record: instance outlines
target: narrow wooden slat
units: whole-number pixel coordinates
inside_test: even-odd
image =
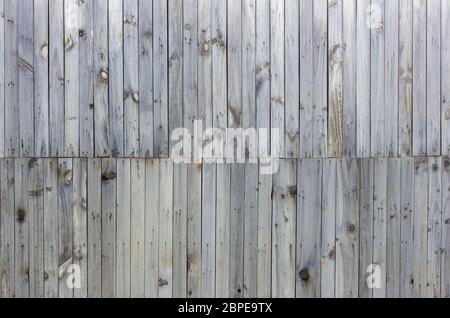
[[[441,101],[442,105],[441,112],[441,121],[442,155],[450,155],[450,83],[450,37],[445,33],[450,27],[450,3],[447,1],[442,1],[441,4],[441,76]]]
[[[295,283],[296,272],[295,263],[295,243],[296,203],[296,176],[297,164],[295,160],[281,160],[278,174],[273,176],[272,202],[273,206],[272,237],[272,296],[276,298],[283,297],[295,297],[296,288]]]
[[[320,266],[321,254],[319,247],[321,244],[321,211],[322,195],[321,191],[322,185],[322,167],[321,160],[299,160],[298,166],[297,183],[297,221],[296,225],[297,233],[297,239],[296,268],[298,272],[296,276],[296,296],[300,298],[318,298],[321,294]],[[293,188],[289,190],[289,196],[296,192]]]
[[[5,154],[5,123],[4,119],[5,113],[5,83],[6,85],[5,76],[5,65],[2,63],[0,66],[0,135],[0,157],[3,158]],[[0,60],[4,62],[5,56],[5,0],[0,0]]]
[[[139,37],[138,28],[139,24],[138,15],[138,0],[124,0],[123,7],[123,68],[124,102],[123,106],[124,116],[124,153],[126,157],[132,157],[139,156],[139,73],[138,69],[139,65],[139,53],[138,49],[139,45]],[[148,129],[148,127],[143,127],[143,129]]]
[[[443,219],[442,227],[442,246],[443,250],[441,268],[441,297],[450,297],[450,194],[450,159],[447,157],[443,159],[442,180],[442,221]]]

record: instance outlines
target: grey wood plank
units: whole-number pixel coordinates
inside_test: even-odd
[[[442,245],[443,251],[442,256],[441,271],[441,297],[450,297],[450,194],[450,159],[447,157],[442,160],[443,161],[442,176],[442,221],[443,219],[442,228]]]
[[[5,117],[4,119],[5,113],[5,84],[6,86],[5,77],[5,67],[4,63],[0,65],[0,158],[3,158],[5,154]],[[5,0],[0,0],[0,60],[3,61],[5,60]]]
[[[441,125],[442,151],[442,155],[450,155],[450,103],[449,98],[450,94],[449,90],[450,84],[450,38],[446,36],[444,30],[448,30],[450,27],[450,3],[447,1],[442,1],[441,6],[441,99],[441,113]]]

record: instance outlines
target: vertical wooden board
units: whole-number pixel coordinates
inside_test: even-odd
[[[169,159],[161,159],[160,164],[159,181],[160,185],[159,200],[158,230],[159,238],[159,278],[158,282],[159,288],[159,298],[171,298],[173,295],[173,258],[172,254],[173,246],[173,234],[172,230],[173,216],[173,206],[172,202],[173,196],[173,162]],[[198,207],[196,207],[197,211],[201,214],[201,201],[198,199]],[[200,195],[201,191],[201,187],[198,192]],[[201,233],[199,228],[197,231]],[[201,278],[200,273],[197,274]],[[197,243],[200,244],[200,239]],[[197,285],[200,289],[200,284]]]
[[[414,159],[410,158],[403,158],[401,161],[401,217],[400,230],[401,234],[400,257],[400,297],[405,298],[411,298],[413,295],[413,285],[414,281],[413,270],[413,227],[414,191]]]
[[[300,24],[299,28],[300,38],[300,158],[309,158],[313,156],[313,129],[314,123],[313,106],[313,102],[312,98],[313,94],[313,38],[313,0],[300,0]]]
[[[386,150],[385,154],[390,157],[398,156],[399,124],[399,0],[392,0],[390,1],[385,1],[385,20],[384,24],[385,36],[385,51],[384,75],[385,77],[384,82],[385,102],[384,100],[385,110],[385,142]]]
[[[44,186],[43,163],[42,159],[38,159],[36,160],[30,160],[28,168],[29,170],[29,182],[28,201],[29,217],[30,221],[29,226],[29,283],[30,297],[35,298],[44,298],[44,213],[44,205],[43,196]]]
[[[228,127],[241,127],[242,123],[242,72],[242,55],[241,57],[242,47],[241,39],[242,33],[242,9],[241,0],[229,0],[227,3],[227,49],[227,56],[228,60],[227,67],[228,99],[227,108],[228,106]]]
[[[59,287],[58,282],[59,278],[59,268],[58,261],[59,253],[58,248],[59,244],[58,239],[58,181],[58,164],[57,159],[46,159],[44,163],[44,242],[44,294],[45,298],[57,298],[59,294]]]
[[[373,298],[386,298],[386,256],[387,244],[386,242],[387,226],[387,159],[376,159],[374,163],[374,190],[373,213],[374,217],[373,222],[373,264],[379,267],[380,273],[380,285],[373,289]]]
[[[14,200],[14,172],[15,164],[13,159],[1,159],[0,164],[0,187],[1,191],[0,202],[0,267],[0,294],[1,298],[10,298],[14,297],[15,291],[15,256],[15,236],[14,229],[15,225]]]
[[[299,93],[300,67],[300,61],[299,50],[300,46],[299,21],[299,0],[286,0],[285,5],[285,73],[285,125],[286,123],[284,140],[286,149],[285,153],[286,157],[293,158],[297,158],[299,154],[299,109],[300,97]]]
[[[89,298],[101,298],[102,258],[102,242],[102,222],[101,199],[102,165],[101,159],[88,159],[87,166],[87,187],[88,191],[87,202],[87,206],[88,220],[87,218],[88,244],[87,246],[88,262],[87,274],[88,278],[88,292],[87,294]]]
[[[441,108],[441,127],[442,149],[442,155],[450,155],[450,36],[444,31],[450,29],[450,3],[447,1],[442,1],[441,6],[441,82]]]
[[[259,173],[258,196],[257,235],[258,244],[257,251],[257,298],[270,298],[272,294],[271,277],[272,272],[271,267],[272,235],[271,236],[272,226],[272,200],[271,196],[272,192],[272,175],[266,175]]]
[[[14,186],[15,186],[14,200],[15,220],[14,228],[15,234],[15,260],[14,264],[15,272],[15,288],[14,297],[21,298],[29,298],[29,281],[28,277],[29,265],[29,232],[30,218],[28,200],[28,186],[29,180],[28,159],[16,159],[15,164]]]
[[[404,156],[408,156],[412,154],[412,106],[413,108],[412,99],[413,61],[413,35],[412,31],[413,25],[413,0],[399,0],[399,20],[398,25],[399,31],[398,38],[399,56],[398,65],[399,63],[398,75],[399,101],[399,125],[398,129],[399,135],[399,155]]]
[[[368,10],[370,17],[369,27],[371,32],[370,65],[370,96],[371,146],[371,157],[381,157],[386,155],[385,118],[385,44],[385,1],[383,0],[372,0],[371,6]]]
[[[123,0],[111,0],[108,4],[108,44],[109,60],[108,64],[109,72],[109,83],[108,87],[109,91],[109,140],[111,151],[111,155],[115,157],[119,157],[125,154],[124,149],[124,73],[124,63],[123,45],[124,41],[123,26]]]
[[[338,163],[337,172],[336,199],[336,273],[335,292],[337,298],[353,298],[358,296],[358,272],[359,250],[359,235],[360,229],[358,229],[359,219],[359,173],[358,160],[354,159],[340,159]]]
[[[94,113],[95,109],[94,100],[94,0],[89,0],[78,3],[79,9],[79,28],[78,32],[79,40],[79,60],[78,64],[79,100],[79,134],[80,150],[79,152],[81,157],[92,157],[94,154]]]
[[[131,199],[132,192],[131,187],[131,182],[135,182],[135,180],[131,181],[131,160],[127,159],[117,159],[117,194],[118,192],[116,209],[117,217],[117,239],[116,246],[117,268],[116,272],[117,296],[123,298],[129,298],[131,295],[131,247],[131,219],[132,217],[130,212],[131,204],[132,204]]]
[[[229,269],[230,263],[230,244],[231,240],[230,235],[230,215],[231,201],[230,203],[231,184],[230,165],[221,163],[217,164],[216,203],[216,297],[221,297],[226,298],[230,296],[229,290],[230,282],[230,273]]]
[[[3,62],[0,66],[0,158],[3,158],[5,154],[5,123],[4,119],[5,113],[5,66]],[[5,60],[5,0],[0,0],[0,60],[3,61]]]
[[[335,294],[335,268],[336,246],[336,174],[337,160],[333,159],[323,160],[321,187],[322,200],[321,203],[321,252],[320,275],[320,282],[321,298],[334,298]]]
[[[342,10],[343,14],[342,21],[343,25],[342,36],[343,49],[342,56],[342,82],[343,80],[342,95],[343,102],[342,113],[343,149],[343,156],[354,157],[357,155],[357,115],[358,109],[357,100],[358,96],[357,91],[358,84],[357,79],[357,64],[362,52],[357,53],[357,0],[347,0],[342,2]]]
[[[33,21],[34,15],[33,4],[33,0],[19,0],[18,17],[18,59],[19,81],[18,85],[19,107],[20,146],[20,157],[28,157],[34,155],[34,76],[34,42]]]
[[[4,117],[5,123],[5,132],[4,136],[5,140],[5,157],[18,157],[20,154],[20,140],[19,121],[20,117],[19,112],[19,69],[18,65],[19,61],[18,51],[19,21],[19,1],[15,0],[6,0],[4,4],[5,8],[5,27],[4,31],[5,35],[5,51],[4,55],[5,61],[9,62],[4,64],[4,80],[6,84],[4,93],[5,113]]]
[[[370,83],[369,79],[371,78],[371,30],[367,25],[367,11],[370,5],[371,0],[361,0],[357,2],[357,23],[356,21],[357,35],[356,52],[358,52],[356,63],[356,69],[357,117],[357,156],[361,158],[369,157],[371,153],[370,145],[371,141],[371,135],[370,127],[371,119],[370,114],[371,96]]]
[[[187,195],[187,187],[188,183],[187,176],[187,164],[177,164],[172,168],[174,169],[173,190],[173,250],[173,297],[178,297],[185,298],[187,289],[186,281],[187,275]],[[210,227],[208,231],[212,231]]]
[[[49,4],[47,0],[34,0],[34,115],[35,121],[34,134],[34,145],[35,151],[34,155],[44,157],[49,156],[49,66]],[[2,131],[1,126],[0,131]]]
[[[138,49],[139,45],[139,37],[138,28],[139,24],[138,15],[138,0],[124,0],[123,7],[123,70],[124,76],[123,80],[124,98],[124,102],[123,106],[124,110],[124,153],[126,157],[132,157],[139,156],[139,73],[138,69],[139,65],[139,53]],[[146,126],[142,129],[148,129]]]
[[[427,112],[426,108],[427,104],[426,96],[427,82],[426,84],[427,77],[422,74],[427,74],[426,69],[427,64],[426,61],[427,48],[426,43],[427,17],[427,1],[419,0],[413,0],[413,27],[412,31],[413,37],[413,52],[412,65],[413,69],[412,92],[413,96],[412,100],[413,106],[413,118],[412,122],[413,132],[413,148],[412,155],[417,156],[426,155],[427,122],[425,120]]]
[[[230,263],[230,292],[229,294],[230,298],[242,298],[244,293],[243,289],[244,277],[244,220],[245,198],[245,180],[241,177],[245,175],[245,168],[243,164],[231,164],[231,174],[230,183],[231,187],[230,202],[230,255],[229,253]]]
[[[441,272],[442,242],[442,181],[442,170],[441,168],[442,162],[441,158],[430,158],[428,162],[429,180],[428,187],[428,205],[427,248],[427,274],[426,295],[430,298],[441,298]]]
[[[320,268],[321,252],[320,248],[321,244],[321,211],[322,195],[321,191],[322,185],[322,160],[298,160],[298,165],[297,192],[293,188],[289,190],[289,194],[297,193],[297,219],[296,228],[297,232],[296,255],[296,269],[298,273],[296,276],[296,296],[300,298],[319,298],[321,295],[321,273]]]
[[[141,157],[149,157],[153,155],[153,73],[153,2],[145,0],[139,0],[138,35],[139,55],[138,57],[139,69],[138,73],[139,89],[139,153]],[[169,8],[169,17],[172,11]],[[169,32],[172,30],[169,25]]]
[[[336,157],[342,156],[343,150],[343,62],[345,46],[343,40],[343,1],[334,1],[328,0],[328,90],[329,110],[328,119],[328,147],[329,155]],[[348,24],[352,25],[352,12],[349,12],[350,16]],[[352,37],[348,33],[352,31],[347,29],[346,35]],[[349,58],[350,66],[350,71],[352,66],[352,60]],[[350,78],[350,86],[353,80]],[[352,108],[348,109],[351,113]],[[351,10],[351,4],[349,4]]]
[[[108,50],[108,3],[101,0],[93,0],[94,12],[94,23],[93,27],[94,41],[94,72],[95,76],[94,89],[94,124],[95,146],[95,154],[97,157],[108,156],[111,154],[110,143],[109,109],[108,111],[109,99],[108,95],[109,87]]]
[[[116,228],[117,221],[116,208],[117,172],[116,159],[102,159],[101,206],[101,253],[102,257],[101,262],[101,297],[106,298],[117,297],[116,270],[117,270],[116,255],[116,245],[117,235]]]
[[[441,272],[441,297],[450,297],[450,158],[447,157],[443,159],[442,178],[442,214],[443,212],[442,221],[443,219],[442,227],[442,245],[443,251],[442,255]]]
[[[137,159],[131,161],[131,227],[131,278],[131,297],[136,298],[143,298],[145,295],[145,282],[142,277],[145,277],[145,199],[146,188],[145,185],[146,167],[144,159]],[[171,175],[167,177],[171,180]]]
[[[256,105],[257,109],[256,116],[257,120],[256,123],[258,130],[265,129],[267,130],[267,141],[258,140],[258,153],[260,157],[266,156],[270,154],[270,142],[271,138],[270,131],[271,126],[270,121],[270,84],[271,80],[270,73],[270,0],[258,0],[256,4],[256,80]]]
[[[258,191],[258,164],[249,163],[245,165],[245,191],[244,196],[245,200],[244,205],[244,269],[243,296],[246,298],[257,298],[257,272],[258,268],[257,263],[258,256],[257,252],[258,244]]]
[[[64,2],[64,90],[65,101],[64,104],[64,130],[64,154],[66,157],[79,156],[80,119],[79,98],[80,91],[79,64],[79,44],[80,40],[79,33],[79,8],[77,0],[68,0]]]
[[[360,161],[359,208],[359,260],[359,279],[358,298],[373,298],[373,289],[370,289],[367,284],[367,271],[370,265],[373,264],[373,236],[374,230],[373,226],[374,214],[373,206],[374,198],[374,159],[361,159]]]
[[[73,172],[72,159],[58,159],[58,183],[57,188],[58,198],[57,202],[58,220],[58,227],[59,249],[58,267],[59,283],[59,298],[73,298],[74,292],[67,283],[71,272],[69,271],[70,267],[73,263],[73,190]]]
[[[159,263],[158,251],[159,247],[158,242],[158,222],[159,200],[160,185],[159,178],[159,160],[149,159],[146,162],[146,180],[145,211],[145,279],[145,296],[149,298],[158,298],[158,279],[159,275],[158,270],[158,261]]]
[[[428,156],[435,156],[441,154],[441,78],[441,1],[439,0],[427,0],[426,45],[426,119],[426,147]]]
[[[202,253],[201,254],[202,261],[201,262],[202,278],[201,283],[201,296],[204,298],[211,298],[215,297],[215,266],[216,244],[216,233],[215,229],[216,225],[216,163],[204,163],[202,171],[202,208],[201,229],[202,233],[201,248]]]
[[[387,229],[386,240],[387,244],[386,257],[386,298],[400,298],[400,275],[401,269],[400,265],[401,245],[400,219],[401,215],[401,160],[389,158],[387,162],[387,221]]]
[[[296,205],[296,195],[297,183],[296,178],[297,162],[294,160],[281,160],[278,173],[273,176],[272,203],[273,210],[272,233],[272,297],[279,298],[287,297],[294,298],[296,292],[295,279],[296,275],[295,260],[295,243]]]
[[[315,158],[327,157],[327,147],[328,133],[327,129],[328,123],[328,101],[327,97],[328,93],[327,83],[328,69],[327,59],[328,55],[327,42],[327,0],[314,0],[313,11],[313,15],[314,19],[313,24],[313,79],[314,86],[313,95],[313,111],[314,121],[313,136],[314,152],[313,154]]]
[[[154,120],[153,128],[154,130],[153,136],[154,142],[153,156],[157,157],[168,157],[168,146],[169,135],[168,128],[168,45],[167,34],[168,20],[167,16],[168,0],[155,0],[153,3],[153,25],[154,27],[153,34],[156,35],[153,42],[153,78]]]
[[[413,223],[413,297],[417,298],[426,297],[427,291],[427,257],[428,213],[428,199],[429,175],[428,158],[415,158],[414,161],[415,168],[414,183],[414,200]]]
[[[81,159],[73,159],[73,232],[73,264],[78,266],[81,276],[79,282],[81,284],[74,289],[74,298],[86,298],[88,294],[88,244],[87,199],[88,195],[87,188],[87,159],[83,158]]]
[[[270,42],[271,48],[270,52],[271,60],[271,67],[270,71],[271,77],[271,128],[277,129],[279,130],[278,139],[276,134],[271,135],[271,149],[273,154],[278,154],[284,157],[285,155],[285,144],[284,140],[285,134],[285,86],[284,49],[285,19],[285,0],[279,0],[277,1],[270,1]]]

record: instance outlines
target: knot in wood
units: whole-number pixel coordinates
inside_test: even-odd
[[[299,276],[301,280],[305,282],[309,280],[309,273],[307,268],[302,269],[299,273]]]
[[[24,209],[23,208],[19,208],[17,212],[17,220],[21,223],[23,223],[25,220],[26,213]]]
[[[102,180],[105,181],[109,181],[115,179],[116,175],[117,174],[111,171],[107,171],[102,174]]]
[[[356,230],[356,226],[353,224],[348,224],[347,227],[347,231],[350,233],[354,233]]]

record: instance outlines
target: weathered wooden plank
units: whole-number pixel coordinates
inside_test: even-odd
[[[172,255],[173,243],[172,227],[173,219],[172,215],[173,211],[172,199],[173,195],[173,162],[169,159],[161,159],[159,169],[160,167],[159,178],[160,187],[159,198],[158,230],[159,240],[159,278],[158,282],[159,288],[159,298],[170,298],[173,294],[173,274],[172,276],[173,259]],[[197,206],[199,217],[201,213],[201,199],[200,199]],[[201,185],[198,193],[201,194]],[[201,233],[199,228],[197,231]],[[198,274],[201,279],[200,272]],[[194,292],[198,293],[201,291],[196,291]],[[201,244],[199,239],[198,244]]]
[[[118,192],[116,209],[117,213],[117,225],[118,223],[117,232],[116,253],[117,261],[116,279],[117,285],[117,296],[123,298],[131,297],[131,227],[131,221],[132,217],[130,212],[131,204],[131,169],[130,171],[131,161],[128,159],[119,159],[117,162],[117,194]]]
[[[146,190],[145,186],[146,170],[145,159],[137,159],[135,160],[131,160],[131,185],[130,189],[131,203],[131,240],[130,245],[131,259],[131,263],[130,267],[131,271],[131,297],[136,298],[143,298],[145,295],[145,280],[141,279],[145,276],[145,200]],[[172,181],[172,176],[168,175],[167,178]]]
[[[78,72],[79,92],[79,137],[80,157],[92,157],[94,154],[94,113],[95,109],[94,100],[94,42],[94,0],[86,0],[78,3],[79,17],[79,28],[78,32],[79,40],[78,46],[79,52]]]
[[[215,279],[216,275],[215,268],[216,244],[216,163],[204,163],[202,171],[202,207],[201,230],[202,235],[201,246],[201,269],[202,273],[201,286],[201,296],[204,298],[213,298],[215,295]]]
[[[295,160],[281,160],[278,174],[273,176],[272,203],[273,208],[272,235],[272,297],[295,297],[295,291],[296,287],[295,282],[296,273],[295,262],[295,243],[296,193],[296,175],[297,165]]]
[[[6,0],[4,4],[5,8],[5,26],[4,30],[5,36],[5,51],[4,55],[5,61],[9,61],[4,66],[4,80],[6,84],[4,93],[5,113],[4,117],[5,123],[5,132],[4,136],[5,152],[5,157],[18,157],[20,154],[20,139],[19,123],[20,119],[19,110],[19,57],[18,53],[19,19],[19,1],[13,0]]]
[[[414,159],[410,158],[403,158],[401,161],[401,222],[400,227],[401,235],[400,258],[400,297],[405,298],[411,298],[413,295],[413,284],[414,280],[413,271],[413,221],[414,213],[413,215],[414,203]]]
[[[296,228],[297,232],[296,255],[296,269],[299,273],[296,276],[296,296],[300,298],[318,298],[321,294],[321,274],[320,270],[321,252],[321,213],[322,194],[321,190],[322,186],[322,167],[321,160],[298,160],[297,187],[297,192],[293,188],[288,190],[290,195],[296,192],[297,198],[297,213]]]
[[[49,156],[49,66],[49,5],[47,0],[34,0],[34,117],[35,121],[34,132],[34,145],[35,151],[34,155],[44,157]],[[0,131],[4,131],[3,130],[0,123]],[[0,113],[2,108],[0,107]]]
[[[222,163],[217,165],[216,204],[216,297],[221,297],[225,298],[230,296],[229,288],[230,284],[230,241],[230,217],[231,199],[230,195],[231,189],[231,182],[230,165]]]
[[[385,0],[373,0],[369,9],[370,15],[369,27],[371,32],[370,64],[370,118],[371,124],[370,128],[371,138],[371,150],[370,152],[372,157],[381,157],[386,155],[386,148],[385,121],[386,118],[385,111],[385,26],[386,22],[385,15]]]
[[[5,154],[5,123],[4,119],[5,113],[5,65],[2,63],[0,66],[0,157],[3,158]],[[5,56],[5,0],[0,0],[0,60],[4,62]]]
[[[343,150],[343,63],[343,52],[345,48],[343,40],[343,1],[334,1],[328,0],[328,97],[329,101],[328,118],[328,150],[330,156],[338,157],[342,156]],[[352,62],[350,56],[349,62],[351,68]],[[351,26],[351,15],[349,20]],[[349,111],[353,111],[351,107]]]
[[[399,0],[399,20],[398,24],[399,32],[398,36],[399,44],[399,61],[398,59],[399,68],[398,72],[399,88],[399,154],[403,156],[408,156],[412,154],[412,109],[413,105],[412,96],[413,64],[413,35],[412,31],[413,25],[413,0]]]
[[[87,200],[88,196],[87,181],[88,166],[86,157],[79,159],[73,159],[73,212],[73,264],[77,266],[80,274],[79,281],[79,285],[75,285],[74,294],[74,298],[86,298],[88,294],[88,225]]]
[[[29,285],[30,297],[35,298],[44,298],[44,198],[43,200],[44,185],[43,162],[41,158],[36,160],[30,160],[28,168],[29,168],[29,178],[28,205],[30,222],[29,223]]]
[[[107,3],[101,0],[94,0],[94,23],[93,27],[94,39],[94,72],[95,76],[94,89],[94,124],[95,146],[95,155],[99,157],[111,155],[110,142],[110,135],[108,102],[109,81],[108,58],[108,8]]]
[[[361,158],[369,157],[371,153],[370,144],[371,144],[370,125],[371,121],[370,114],[371,96],[370,83],[368,80],[371,76],[370,70],[371,68],[371,30],[367,25],[367,11],[370,4],[370,0],[361,0],[357,2],[357,23],[356,21],[357,35],[356,52],[358,52],[356,63],[357,106],[357,156]]]
[[[34,139],[35,135],[34,128],[34,56],[34,38],[33,23],[34,13],[32,0],[19,0],[18,16],[18,62],[17,66],[19,70],[18,97],[19,95],[19,117],[20,139],[20,157],[28,157],[34,155]]]
[[[138,74],[139,88],[139,149],[140,156],[149,157],[153,155],[153,74],[153,3],[146,0],[139,0],[138,34],[139,50],[139,70]],[[169,7],[169,17],[172,15],[173,7]],[[171,28],[169,25],[169,42],[171,38]],[[169,6],[176,2],[170,1]]]
[[[323,160],[321,187],[320,191],[322,199],[321,204],[321,252],[320,275],[321,286],[320,287],[322,298],[334,298],[335,294],[335,267],[336,245],[336,174],[337,160],[333,159]]]
[[[300,46],[299,42],[300,38],[299,29],[299,0],[285,0],[285,43],[285,99],[285,136],[284,140],[286,149],[285,156],[291,158],[298,158],[299,152],[299,112],[300,92],[299,88],[300,72],[300,61],[299,50]]]
[[[384,66],[385,86],[384,90],[385,94],[385,127],[385,146],[386,150],[385,154],[390,157],[394,157],[398,156],[399,124],[399,0],[393,0],[389,1],[384,1],[385,5],[385,20],[384,24],[385,40],[385,61]]]
[[[442,219],[443,221],[442,226],[442,245],[443,251],[442,256],[441,271],[441,297],[450,297],[450,159],[447,157],[443,159],[442,178]]]
[[[359,220],[359,176],[358,161],[354,159],[341,159],[338,161],[337,174],[336,197],[336,280],[335,284],[336,290],[336,297],[341,298],[353,298],[358,296],[358,271],[359,249],[359,237],[360,229],[358,228]]]
[[[231,168],[230,186],[231,184],[230,197],[230,252],[229,256],[230,268],[229,280],[230,284],[230,289],[229,294],[230,298],[239,298],[243,297],[244,281],[244,219],[245,197],[245,180],[241,177],[245,175],[245,168],[243,164],[232,164],[230,170]]]
[[[441,295],[441,275],[442,243],[442,181],[442,168],[441,170],[442,163],[441,158],[430,158],[428,162],[429,179],[428,188],[428,205],[427,248],[427,274],[426,295],[430,298],[439,298]]]
[[[111,298],[117,296],[116,272],[117,268],[116,257],[116,249],[117,235],[116,228],[117,221],[116,207],[117,173],[117,162],[113,159],[102,159],[102,164],[101,169],[102,173],[101,178],[102,181],[101,186],[101,257],[101,296],[104,298]]]
[[[414,199],[413,222],[413,297],[426,297],[427,291],[427,253],[428,215],[428,198],[429,176],[428,158],[415,158],[414,161],[415,168],[414,183]]]
[[[159,281],[158,265],[159,261],[158,254],[159,247],[158,242],[158,228],[159,194],[160,190],[159,181],[159,160],[149,159],[146,162],[146,189],[145,226],[145,296],[149,298],[158,298],[158,279]]]
[[[88,159],[87,168],[87,186],[88,190],[87,203],[87,209],[88,217],[87,221],[88,235],[88,243],[87,247],[88,261],[87,275],[88,292],[87,294],[89,298],[101,298],[102,260],[102,222],[101,199],[102,165],[101,159]]]
[[[153,154],[156,157],[168,157],[168,142],[169,138],[168,125],[168,54],[167,31],[168,22],[167,13],[168,0],[157,0],[153,2],[153,24],[154,28],[153,33],[156,36],[153,41],[153,83],[154,113],[153,140],[154,147]],[[191,25],[192,29],[195,26]]]
[[[432,156],[441,155],[441,77],[441,0],[428,0],[426,8],[427,15],[426,34],[426,92],[426,143],[427,155]]]
[[[343,47],[341,48],[343,57],[342,74],[343,87],[342,88],[342,96],[343,102],[342,113],[343,149],[343,156],[353,157],[357,155],[357,111],[358,113],[357,100],[358,96],[357,89],[358,85],[357,80],[357,65],[361,52],[357,51],[357,4],[356,0],[347,0],[342,2],[342,10],[343,14],[342,21],[343,25],[342,36]]]
[[[400,226],[401,220],[401,159],[393,159],[389,158],[387,162],[387,216],[387,230],[386,239],[387,243],[386,260],[386,298],[400,298],[400,278],[401,269],[400,265],[401,245],[401,230]]]
[[[123,7],[123,48],[124,98],[124,151],[125,157],[132,157],[139,156],[139,73],[138,69],[139,65],[139,53],[138,49],[139,45],[138,41],[139,37],[138,28],[139,24],[138,15],[138,0],[124,0]],[[148,129],[146,126],[142,129]]]
[[[108,2],[108,44],[109,60],[108,64],[109,72],[109,121],[109,142],[112,156],[119,157],[124,155],[124,111],[123,107],[124,95],[124,77],[123,60],[124,56],[123,51],[124,36],[123,31],[123,0],[113,0]]]
[[[359,277],[358,298],[373,298],[373,289],[370,289],[367,284],[367,271],[370,265],[373,264],[373,241],[374,199],[374,159],[361,159],[360,163],[359,206],[359,270]]]
[[[374,167],[373,214],[374,217],[373,222],[373,264],[375,264],[379,270],[380,285],[373,289],[373,298],[386,298],[386,260],[387,240],[386,236],[387,232],[387,159],[376,159],[374,163]]]
[[[59,270],[58,259],[59,255],[58,246],[58,195],[57,191],[58,187],[58,163],[56,159],[45,159],[44,164],[44,238],[44,294],[46,298],[57,298],[59,294],[58,278],[59,274]]]
[[[413,134],[413,148],[412,155],[417,156],[426,155],[426,142],[427,124],[425,119],[427,111],[426,109],[427,103],[426,99],[427,77],[422,74],[427,74],[426,69],[427,64],[426,57],[427,51],[426,40],[427,18],[427,1],[417,0],[413,0],[413,26],[412,30],[413,38],[413,46],[412,65],[413,71],[412,90],[413,116],[412,120]]]
[[[58,220],[58,238],[59,246],[58,250],[59,256],[58,260],[59,290],[59,298],[73,298],[74,292],[67,283],[71,274],[69,266],[73,264],[73,241],[74,236],[73,225],[73,172],[72,159],[58,159],[58,183],[57,188],[58,198],[57,202]]]
[[[21,159],[23,158],[15,160],[14,179],[15,192],[14,195],[14,203],[15,219],[14,230],[15,234],[14,239],[15,246],[14,255],[15,256],[14,267],[15,271],[14,276],[15,286],[14,297],[21,298],[29,298],[29,281],[28,277],[29,265],[29,229],[30,219],[28,199],[28,186],[29,180],[28,159]]]
[[[79,28],[80,24],[79,17],[79,8],[77,0],[68,0],[64,2],[64,90],[65,101],[64,104],[64,156],[68,157],[79,156],[80,140],[80,110],[79,106],[80,89],[79,64],[80,60],[79,55],[79,41],[80,43]]]
[[[442,1],[441,6],[441,82],[441,101],[442,105],[441,112],[441,121],[442,155],[450,155],[450,83],[450,37],[444,32],[450,28],[450,3],[447,1]]]
[[[271,200],[272,188],[272,175],[267,175],[259,174],[258,195],[258,210],[257,237],[258,241],[257,256],[257,297],[262,298],[270,298],[272,294],[271,281],[271,267],[272,237],[271,233],[272,229],[272,204]]]

